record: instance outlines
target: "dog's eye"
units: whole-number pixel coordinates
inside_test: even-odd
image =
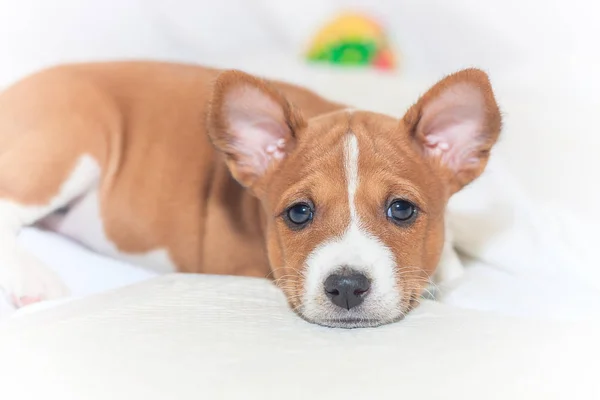
[[[387,217],[393,221],[397,223],[405,223],[411,220],[416,216],[417,210],[416,206],[409,202],[404,200],[394,200],[390,205],[387,210]]]
[[[293,224],[297,227],[304,225],[310,221],[313,217],[313,210],[308,204],[304,203],[297,203],[288,208],[286,214],[288,221]]]

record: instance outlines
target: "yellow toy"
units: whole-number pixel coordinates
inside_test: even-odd
[[[381,25],[372,19],[359,13],[348,12],[340,15],[319,31],[313,39],[307,54],[308,60],[316,62],[324,62],[332,64],[352,66],[372,66],[379,69],[390,70],[396,68],[396,60],[390,47],[384,30]]]

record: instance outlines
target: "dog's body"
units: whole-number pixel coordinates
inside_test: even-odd
[[[279,82],[266,82],[244,74],[184,65],[134,62],[62,66],[44,71],[12,86],[0,96],[0,284],[17,306],[66,293],[61,283],[43,264],[16,246],[16,235],[23,225],[38,224],[67,236],[100,253],[128,260],[164,272],[175,271],[276,277],[291,301],[308,320],[331,325],[373,325],[393,320],[406,311],[437,263],[443,240],[443,210],[449,196],[480,173],[500,129],[500,118],[485,75],[475,70],[453,78],[474,104],[474,112],[458,98],[458,117],[475,118],[459,124],[472,131],[471,123],[479,124],[472,133],[473,144],[460,139],[453,154],[455,127],[450,128],[451,138],[424,139],[422,151],[407,138],[393,139],[399,147],[389,144],[389,135],[397,129],[399,121],[375,113],[351,112],[302,88]],[[337,283],[323,295],[315,292],[325,279],[340,268],[347,277],[360,270],[366,290],[356,289],[339,308],[349,315],[348,323],[320,306],[346,283]],[[408,204],[417,203],[421,215],[413,228],[400,222],[389,228],[373,207],[378,203],[396,218]],[[365,308],[358,317],[351,314],[352,302],[362,303],[367,291],[384,308],[389,315]],[[402,257],[419,270],[398,295],[397,290]],[[418,135],[419,124],[428,119],[427,110],[413,110],[401,122]],[[426,107],[430,98],[454,96],[443,91],[453,82],[446,82],[420,100]],[[394,242],[406,242],[408,231],[419,237],[413,250],[394,246]],[[456,116],[446,115],[432,125],[432,129],[451,123]],[[394,215],[389,212],[393,198],[407,199],[412,203],[395,203]],[[390,172],[395,166],[406,176],[397,177]],[[363,181],[381,182],[367,189]]]

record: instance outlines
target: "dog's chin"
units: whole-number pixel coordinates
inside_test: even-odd
[[[403,319],[406,313],[401,313],[397,315],[390,315],[385,317],[374,315],[370,316],[367,314],[342,311],[337,313],[326,312],[323,316],[317,315],[309,316],[298,310],[297,314],[306,321],[313,324],[333,328],[342,328],[346,329],[363,328],[372,328],[397,322]]]
[[[404,316],[400,316],[390,319],[372,319],[358,318],[322,319],[316,319],[310,320],[305,318],[308,322],[319,325],[332,328],[354,329],[357,328],[372,328],[397,322],[401,320]]]

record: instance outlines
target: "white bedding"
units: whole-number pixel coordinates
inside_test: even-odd
[[[590,321],[563,322],[532,318],[512,318],[426,302],[403,322],[372,329],[330,329],[306,323],[289,311],[282,293],[266,282],[257,279],[207,276],[169,275],[108,294],[101,295],[16,319],[0,329],[0,369],[2,398],[24,400],[55,399],[68,400],[261,399],[315,399],[352,398],[381,399],[541,400],[596,399],[600,397],[600,385],[594,365],[600,354],[600,324]]]

